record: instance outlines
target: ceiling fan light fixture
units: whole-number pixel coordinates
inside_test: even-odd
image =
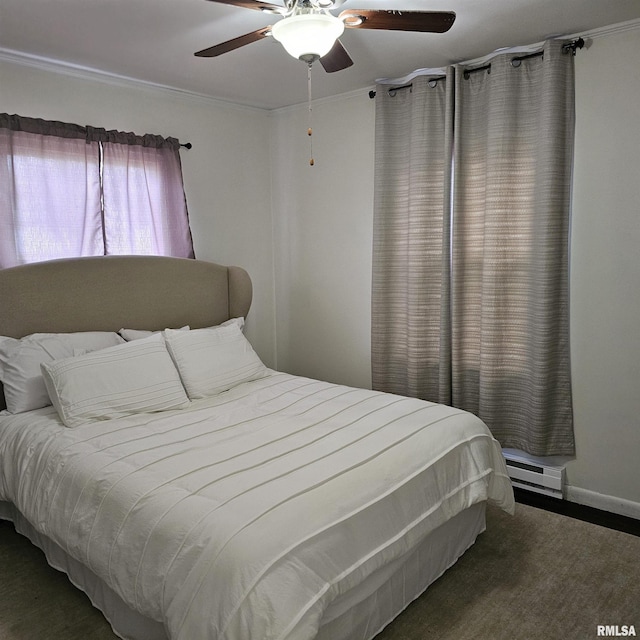
[[[333,15],[318,13],[296,15],[280,20],[273,25],[271,31],[272,36],[279,42],[292,57],[308,62],[312,62],[326,55],[332,48],[336,41],[342,34],[344,30],[344,23]]]

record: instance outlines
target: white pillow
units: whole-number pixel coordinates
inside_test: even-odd
[[[51,404],[42,376],[40,366],[42,362],[50,362],[56,359],[73,356],[76,351],[93,351],[106,348],[123,343],[123,339],[114,332],[81,332],[60,334],[46,333],[32,334],[21,339],[0,337],[0,380],[3,384],[7,410],[11,413],[19,413],[47,406]]]
[[[223,327],[233,325],[237,325],[241,331],[244,331],[245,321],[244,317],[235,317],[237,318],[232,318],[224,322],[217,326]],[[210,327],[213,328],[215,327]]]
[[[267,370],[241,331],[237,323],[232,323],[225,326],[193,330],[186,332],[167,330],[165,334],[166,344],[175,362],[186,390],[191,399],[208,397],[229,389],[241,383],[262,377],[267,374]]]
[[[148,338],[130,342],[77,357],[42,363],[42,371],[46,386],[54,406],[64,424],[69,427],[75,427],[97,420],[105,420],[137,413],[155,412],[186,407],[189,402],[177,371],[161,335],[154,335]]]
[[[129,341],[143,339],[159,333],[163,333],[163,331],[139,330],[122,328],[117,332],[124,340]],[[187,325],[177,330],[185,331],[191,328]]]
[[[127,341],[145,338],[156,333],[160,333],[160,331],[139,330],[122,328],[118,333]],[[241,330],[244,326],[244,317],[236,317],[228,320],[216,326],[227,326],[231,324],[237,324]],[[189,324],[181,328],[178,330],[190,330]]]

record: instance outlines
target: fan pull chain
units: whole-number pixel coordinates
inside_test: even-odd
[[[312,64],[310,62],[308,65],[308,128],[307,133],[309,137],[310,145],[310,160],[309,162],[310,166],[314,166],[312,133],[313,135],[312,120],[312,95],[311,72],[311,68]]]

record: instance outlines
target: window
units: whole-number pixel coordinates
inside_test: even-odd
[[[0,267],[66,257],[117,254],[149,254],[194,257],[188,219],[177,140],[106,131],[0,114]]]

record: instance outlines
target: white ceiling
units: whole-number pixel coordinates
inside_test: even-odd
[[[249,106],[271,109],[304,102],[307,97],[306,65],[291,58],[273,38],[268,38],[215,58],[195,58],[194,52],[265,26],[280,18],[256,11],[200,0],[0,0],[0,55],[11,58],[26,56],[131,78]],[[371,87],[377,78],[403,77],[416,68],[430,68],[481,57],[499,48],[532,44],[551,36],[575,34],[640,18],[640,0],[346,0],[340,9],[354,8],[455,11],[458,18],[449,33],[427,34],[348,29],[341,39],[355,63],[351,68],[329,75],[316,63],[312,71],[314,99]]]

